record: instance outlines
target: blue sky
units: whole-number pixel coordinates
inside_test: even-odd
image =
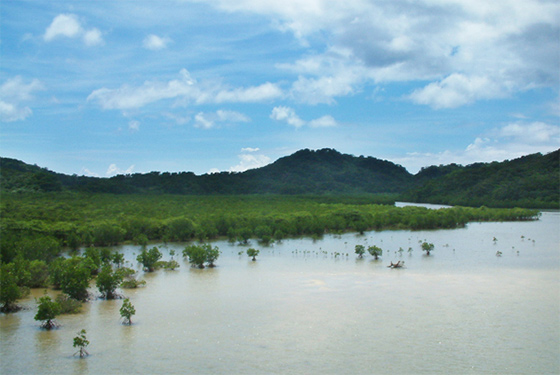
[[[556,1],[512,0],[418,0],[369,1],[365,0],[253,0],[73,1],[3,0],[0,4],[0,154],[63,173],[104,177],[122,173],[143,173],[153,171],[191,171],[200,174],[216,171],[238,171],[259,167],[304,148],[334,148],[343,153],[376,157],[399,163],[415,174],[422,166],[510,159],[529,153],[551,151],[560,147],[560,4]]]

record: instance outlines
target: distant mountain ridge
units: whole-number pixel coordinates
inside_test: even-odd
[[[399,199],[419,202],[469,205],[543,207],[558,208],[560,184],[559,161],[560,150],[544,155],[539,153],[504,162],[480,163],[464,166],[454,164],[426,167],[413,176],[401,165],[376,158],[343,154],[333,149],[309,150],[305,149],[260,168],[237,173],[227,172],[199,175],[190,172],[172,173],[153,172],[142,174],[120,175],[109,178],[101,178],[61,174],[13,159],[0,158],[0,192],[49,192],[66,191],[100,193],[127,194],[131,193],[174,194],[323,194],[339,195],[378,194],[386,193],[399,195]]]

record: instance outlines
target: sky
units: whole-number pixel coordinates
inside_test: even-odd
[[[346,154],[370,156],[400,164],[412,173],[431,165],[500,161],[536,152],[546,153],[560,148],[560,3],[556,0],[205,0],[163,0],[76,1],[4,0],[0,1],[0,156],[14,158],[61,173],[103,177],[132,173],[191,171],[198,174],[226,171],[237,172],[260,167],[302,149],[333,148]]]

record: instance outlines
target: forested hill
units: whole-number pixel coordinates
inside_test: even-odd
[[[211,174],[197,175],[191,172],[173,173],[152,172],[143,174],[120,175],[109,178],[99,178],[60,174],[13,159],[2,158],[0,168],[0,189],[5,192],[25,192],[72,191],[114,193],[222,194],[351,194],[400,193],[413,186],[414,177],[406,169],[393,163],[371,157],[357,157],[340,153],[331,149],[313,151],[304,149],[264,167],[239,173],[224,172]]]
[[[477,163],[464,167],[452,164],[438,167],[433,166],[422,170],[414,177],[418,186],[401,195],[400,199],[416,202],[445,204],[469,206],[510,207],[560,208],[560,150],[544,155],[538,153],[525,156],[517,159],[490,163]]]
[[[410,174],[406,169],[389,161],[369,157],[346,155],[330,148],[314,151],[305,149],[283,158],[267,166],[239,173],[224,172],[213,174],[196,175],[192,172],[170,173],[151,172],[144,174],[119,175],[111,178],[100,178],[60,174],[13,159],[0,158],[0,192],[39,192],[68,191],[122,194],[137,193],[170,194],[335,194],[341,195],[391,193],[400,194],[399,199],[417,202],[475,206],[559,208],[560,184],[560,150],[545,155],[533,154],[509,161],[488,163],[480,163],[464,166],[454,164],[424,168],[415,175]]]

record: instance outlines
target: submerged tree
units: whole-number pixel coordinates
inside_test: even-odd
[[[369,246],[367,250],[374,258],[376,260],[382,255],[383,251],[380,247],[373,245],[375,246]]]
[[[188,246],[183,250],[183,255],[189,258],[189,261],[193,267],[204,268],[204,264],[207,258],[205,249],[201,246],[192,244]]]
[[[256,261],[256,257],[260,252],[261,251],[253,248],[249,248],[248,250],[247,248],[247,255],[250,257],[252,257],[252,261]]]
[[[208,267],[215,267],[214,263],[220,255],[219,247],[213,247],[207,243],[208,244],[198,245],[192,244],[186,247],[183,251],[183,255],[189,258],[189,261],[193,267],[204,268],[204,263],[207,263]]]
[[[431,251],[433,251],[435,246],[434,245],[433,243],[423,242],[421,246],[423,251],[427,251],[426,252],[429,257]]]
[[[34,318],[34,319],[38,321],[42,321],[41,327],[49,330],[58,326],[54,320],[57,315],[61,313],[61,308],[59,304],[51,299],[51,297],[47,295],[45,290],[45,295],[37,300],[36,301],[38,304],[38,310]]]
[[[149,250],[143,249],[140,255],[137,256],[137,261],[141,263],[145,269],[149,272],[154,272],[157,261],[162,258],[162,254],[157,247],[153,247],[153,248]]]
[[[361,259],[363,256],[365,252],[365,248],[364,245],[356,245],[355,248],[355,253],[359,255],[357,256]]]
[[[63,292],[69,295],[70,297],[80,301],[85,301],[88,297],[88,291],[89,283],[92,277],[92,266],[90,265],[91,261],[88,259],[77,257],[73,257],[62,261],[61,282],[60,286]]]
[[[123,324],[131,325],[132,323],[131,318],[136,312],[135,308],[132,304],[128,298],[127,298],[123,301],[123,305],[120,309],[120,314],[123,319]]]
[[[85,329],[82,329],[78,334],[73,340],[73,347],[75,348],[79,348],[78,352],[77,352],[73,354],[75,355],[79,353],[80,357],[82,358],[89,354],[85,348],[90,344],[89,340],[87,340],[86,333],[87,333]]]
[[[103,266],[100,272],[97,277],[96,284],[103,298],[110,299],[115,299],[116,295],[115,291],[121,283],[123,279],[123,277],[120,272],[114,272],[110,263],[106,262]]]
[[[28,289],[17,286],[17,278],[12,272],[11,264],[6,264],[1,266],[0,271],[0,302],[2,305],[0,311],[7,313],[8,312],[14,312],[20,310],[20,306],[16,304],[17,300],[24,297],[27,293]]]
[[[206,254],[206,262],[208,263],[208,267],[215,267],[214,263],[218,258],[220,254],[219,248],[217,246],[213,247],[209,244],[206,244],[202,246],[204,246]]]

